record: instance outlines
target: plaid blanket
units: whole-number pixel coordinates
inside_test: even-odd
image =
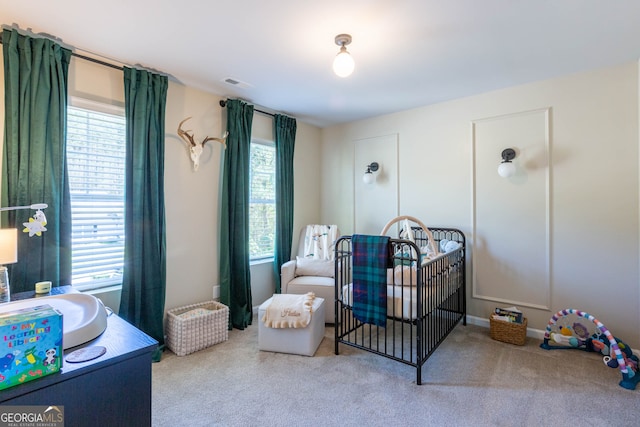
[[[355,318],[365,323],[386,327],[387,310],[386,277],[389,237],[385,236],[359,235],[355,233],[352,237],[353,265],[353,313]]]

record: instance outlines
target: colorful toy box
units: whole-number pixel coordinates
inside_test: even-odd
[[[63,323],[62,314],[48,305],[41,305],[33,307],[17,310],[0,314],[0,390],[21,384],[60,371],[63,357]]]

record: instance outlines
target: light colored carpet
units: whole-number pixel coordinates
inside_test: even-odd
[[[516,346],[491,340],[488,329],[472,325],[457,327],[423,366],[423,386],[415,385],[415,368],[341,344],[339,356],[334,354],[334,328],[328,325],[322,342],[314,357],[262,352],[257,349],[258,320],[254,317],[252,325],[246,331],[230,330],[229,340],[187,356],[179,357],[166,350],[161,362],[153,364],[153,426],[402,426],[432,425],[443,426],[499,426],[582,425],[615,427],[640,425],[640,390],[627,390],[617,385],[622,378],[619,370],[606,367],[598,355],[575,350],[544,350],[539,348],[540,341],[528,338],[525,346]]]

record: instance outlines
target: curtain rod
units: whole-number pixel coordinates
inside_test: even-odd
[[[81,59],[87,60],[87,61],[95,63],[118,70],[122,71],[125,69],[121,66],[120,66],[113,64],[94,58],[73,52],[72,51],[71,55]]]
[[[276,115],[259,109],[254,108],[254,111],[260,113],[273,117]],[[226,107],[226,100],[221,100],[220,99],[219,104],[222,108]]]
[[[72,51],[70,55],[91,62],[108,67],[118,70],[123,71],[125,67],[120,66],[110,63],[91,57],[80,54]],[[273,117],[275,117],[275,113],[271,113],[258,109],[254,108],[254,111],[260,113]],[[222,108],[226,107],[226,100],[220,100],[219,103]],[[3,44],[2,36],[2,32],[0,32],[0,44]]]
[[[77,53],[72,51],[70,56],[72,56],[92,62],[105,66],[116,69],[122,71],[123,71],[123,67],[113,64],[94,58]],[[2,32],[0,32],[0,44],[3,44],[2,36]],[[45,38],[47,37],[42,37]]]

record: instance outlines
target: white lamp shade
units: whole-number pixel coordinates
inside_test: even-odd
[[[18,229],[0,229],[0,265],[4,264],[8,264],[17,262],[17,243]]]
[[[501,177],[506,178],[514,175],[516,171],[515,165],[511,162],[501,162],[498,168],[498,173]]]
[[[371,172],[366,172],[363,176],[363,183],[366,184],[370,184],[374,182],[375,181],[375,177],[373,173]]]
[[[336,56],[333,63],[333,69],[336,75],[340,77],[346,77],[352,74],[355,66],[353,59],[349,53],[343,46],[340,51]]]

